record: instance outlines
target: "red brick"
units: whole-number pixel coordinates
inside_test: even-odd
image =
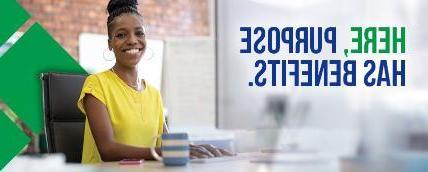
[[[105,10],[108,0],[18,0],[22,5],[33,16],[32,20],[39,21],[58,42],[60,42],[71,55],[78,59],[78,35],[83,32],[90,32],[106,34],[106,21],[107,15]],[[140,0],[139,10],[144,15],[144,23],[148,30],[148,38],[156,38],[161,39],[170,36],[205,36],[209,35],[209,25],[208,0]]]

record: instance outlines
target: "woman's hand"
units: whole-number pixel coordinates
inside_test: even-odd
[[[224,149],[218,148],[210,144],[195,145],[191,144],[190,145],[190,158],[194,159],[197,158],[209,158],[225,156],[234,156],[237,154],[232,153],[229,151]]]

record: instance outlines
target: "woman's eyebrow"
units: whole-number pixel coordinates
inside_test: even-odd
[[[118,28],[113,31],[115,32],[122,31],[126,31],[126,28]]]
[[[134,28],[136,30],[141,30],[139,29],[144,30],[143,27],[139,26]]]

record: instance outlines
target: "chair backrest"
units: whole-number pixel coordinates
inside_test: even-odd
[[[82,149],[83,143],[83,137],[85,122],[85,117],[77,107],[77,103],[86,75],[85,75],[50,73],[42,74],[43,96],[44,111],[45,131],[48,145],[47,145],[49,153],[61,153],[65,154],[67,162],[81,162]]]

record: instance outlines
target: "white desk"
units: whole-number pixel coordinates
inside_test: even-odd
[[[42,161],[35,163],[24,163],[29,161],[21,159],[7,167],[7,171],[43,171],[43,172],[47,171],[51,172],[55,171],[68,172],[66,171],[93,172],[97,171],[108,172],[116,172],[114,171],[123,172],[138,172],[146,171],[153,172],[224,172],[277,172],[322,172],[340,172],[339,166],[337,161],[333,161],[324,163],[276,163],[272,164],[266,163],[258,163],[250,162],[252,159],[244,159],[222,162],[216,162],[200,164],[196,163],[190,163],[186,166],[180,167],[165,167],[161,162],[153,161],[146,161],[140,165],[119,165],[118,162],[108,162],[95,165],[70,164],[56,165],[56,166],[51,163]],[[238,155],[247,157],[250,155],[259,156],[263,153],[249,153]]]
[[[270,171],[277,172],[288,172],[286,171],[295,172],[339,172],[339,167],[338,163],[334,161],[323,163],[276,163],[272,164],[266,163],[260,163],[252,162],[251,158],[246,158],[244,159],[221,162],[203,163],[205,164],[194,163],[190,163],[186,166],[180,167],[165,167],[161,162],[153,161],[146,161],[140,165],[120,165],[116,162],[103,163],[96,166],[97,170],[120,171],[128,171],[133,172],[133,171],[168,172],[224,172],[272,172]],[[250,154],[255,157],[259,157],[264,155],[261,153],[242,154],[237,156],[242,156],[249,157]]]

